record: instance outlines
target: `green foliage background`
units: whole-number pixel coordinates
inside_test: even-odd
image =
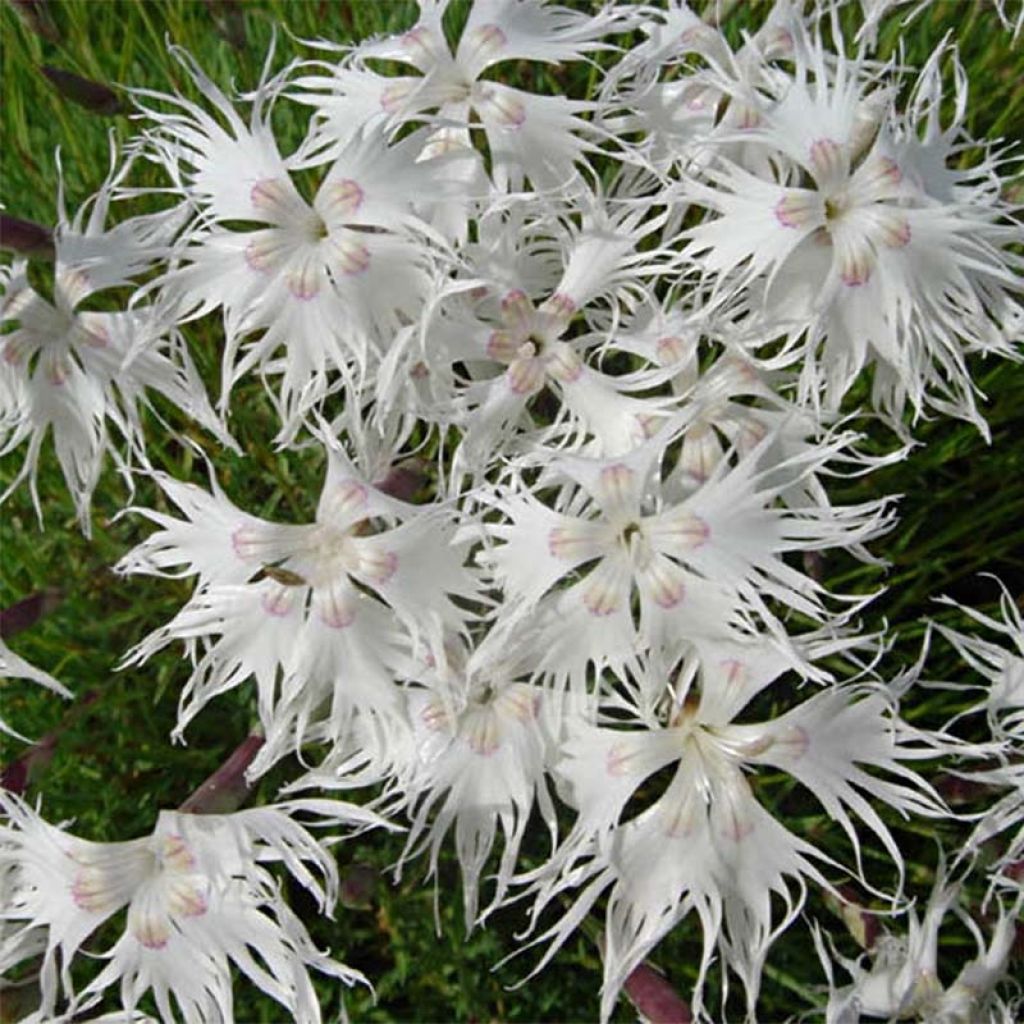
[[[81,536],[54,457],[46,450],[39,473],[46,530],[40,530],[24,487],[0,511],[0,608],[44,588],[60,588],[61,605],[10,646],[69,685],[80,698],[71,706],[29,685],[3,688],[3,717],[29,737],[61,729],[52,759],[38,769],[31,788],[50,820],[74,819],[78,835],[111,841],[149,832],[159,808],[177,806],[246,735],[256,716],[245,687],[219,699],[188,729],[186,746],[170,746],[178,693],[189,672],[173,648],[143,668],[114,671],[123,653],[173,614],[190,593],[188,583],[114,577],[109,567],[148,531],[140,517],[115,518],[129,500],[124,484],[109,468],[95,494],[93,540]],[[298,40],[320,37],[339,42],[402,29],[416,20],[413,3],[364,0],[252,0],[237,7],[246,42],[235,48],[217,31],[230,4],[64,0],[44,5],[59,42],[34,35],[6,2],[0,8],[3,103],[0,112],[0,197],[8,213],[46,223],[54,222],[58,149],[70,208],[94,192],[109,167],[112,141],[120,146],[140,128],[129,116],[95,117],[63,99],[37,69],[45,62],[97,80],[140,88],[189,91],[189,83],[168,45],[186,48],[221,88],[255,86],[271,39],[277,34],[275,67],[308,50]],[[837,503],[901,492],[901,523],[872,550],[892,564],[887,573],[840,560],[825,565],[825,581],[839,591],[889,590],[873,604],[864,625],[871,630],[887,621],[899,638],[885,670],[890,675],[916,655],[924,615],[958,624],[958,613],[932,604],[941,592],[978,606],[994,601],[998,589],[978,573],[998,572],[1016,596],[1024,593],[1024,377],[1021,366],[979,362],[974,369],[988,400],[991,445],[967,425],[937,420],[916,427],[920,446],[901,463],[835,489]],[[593,1020],[601,959],[591,935],[574,938],[539,979],[510,992],[532,963],[529,955],[493,973],[492,965],[511,951],[524,918],[512,908],[495,917],[487,930],[464,936],[454,857],[444,857],[439,884],[440,937],[435,933],[432,890],[417,863],[395,887],[385,872],[401,850],[402,838],[370,837],[337,848],[342,870],[368,864],[380,872],[368,907],[338,910],[335,922],[316,922],[314,938],[375,982],[377,999],[360,989],[344,997],[353,1020]],[[947,31],[955,32],[971,83],[970,131],[978,138],[1024,138],[1024,64],[988,3],[938,3],[903,27],[892,19],[882,34],[882,53],[902,47],[908,64],[921,64]],[[277,423],[255,380],[236,392],[231,426],[245,457],[225,453],[197,430],[188,432],[214,459],[224,488],[243,507],[264,516],[303,521],[314,511],[322,467],[315,453],[274,453],[270,445]],[[803,928],[778,943],[765,976],[762,1020],[781,1019],[815,1005],[822,978]],[[685,996],[696,974],[700,932],[688,922],[658,949],[654,959]],[[150,416],[152,459],[176,476],[203,480],[203,467]],[[789,821],[841,857],[844,844],[807,796],[784,794]],[[899,833],[913,860],[911,886],[924,895],[934,875],[936,829],[919,827]],[[523,67],[515,70],[517,84],[584,94],[589,71]],[[219,339],[215,322],[193,333],[195,356],[214,394],[218,393]],[[280,1021],[280,1007],[241,984],[236,986],[238,1021]],[[931,693],[905,709],[911,720],[940,721],[956,706],[956,696]],[[744,2],[726,24],[732,38],[765,15],[769,5]],[[945,936],[943,970],[974,952],[968,936]],[[267,802],[297,766],[285,764],[262,781],[253,802]],[[340,1012],[341,992],[318,980],[328,1021]],[[282,136],[297,139],[300,113],[279,105]],[[961,665],[945,650],[934,673],[962,679]],[[15,476],[21,452],[0,461],[0,490]],[[134,500],[160,508],[163,498],[142,480]],[[867,423],[870,443],[886,451],[893,438]],[[0,760],[16,757],[23,747],[5,739]],[[829,920],[829,912],[812,893],[809,912]],[[531,855],[544,857],[543,835],[528,839]],[[464,16],[465,4],[452,4],[453,22]],[[617,1018],[634,1017],[623,1000]]]

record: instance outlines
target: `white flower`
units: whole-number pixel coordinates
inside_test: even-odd
[[[723,460],[699,488],[679,497],[661,480],[663,456],[675,433],[669,430],[619,459],[590,460],[568,456],[545,459],[548,477],[569,481],[553,509],[538,500],[524,485],[488,500],[507,520],[487,525],[488,532],[501,543],[488,553],[488,562],[511,602],[504,615],[510,619],[539,607],[551,615],[541,627],[546,660],[556,674],[578,678],[588,663],[611,666],[618,674],[637,654],[658,646],[677,656],[694,639],[729,639],[757,631],[761,622],[782,638],[786,635],[766,602],[774,600],[820,622],[829,617],[822,599],[824,588],[783,561],[784,552],[854,546],[884,530],[890,520],[885,501],[846,508],[811,506],[788,510],[775,504],[780,490],[824,464],[849,440],[841,437],[780,465],[762,466],[761,457],[774,440],[770,435],[733,467]]]
[[[688,231],[687,251],[713,276],[724,295],[747,290],[743,305],[768,317],[760,333],[786,332],[803,362],[802,398],[836,408],[863,368],[874,364],[873,403],[897,422],[906,404],[919,414],[926,405],[978,421],[965,354],[978,350],[1012,357],[1021,322],[1019,260],[1006,247],[1020,232],[1005,221],[1014,212],[993,193],[994,163],[988,156],[975,173],[955,175],[960,191],[932,188],[933,180],[946,184],[950,142],[935,131],[922,143],[915,117],[902,118],[891,111],[890,93],[877,87],[861,61],[825,58],[820,42],[807,42],[793,81],[744,139],[760,143],[773,160],[750,170],[724,156],[706,170],[707,183],[682,182],[681,192],[718,215]],[[934,117],[935,106],[920,102],[916,113]]]
[[[627,30],[631,13],[608,5],[592,16],[538,0],[480,0],[473,4],[454,54],[446,41],[442,22],[449,0],[419,0],[419,21],[403,34],[362,43],[328,76],[314,74],[297,77],[295,98],[318,108],[323,144],[343,144],[361,127],[383,116],[400,120],[414,119],[426,111],[436,111],[438,123],[454,131],[460,146],[469,140],[465,128],[477,122],[486,136],[494,179],[502,189],[517,190],[528,176],[536,188],[564,186],[575,174],[574,164],[591,145],[580,137],[588,125],[579,115],[594,105],[560,96],[536,95],[481,76],[489,69],[511,60],[533,60],[557,63],[580,59],[586,53],[610,47],[602,38],[611,32]],[[366,67],[366,60],[396,61],[415,69],[420,75],[382,76]]]
[[[390,145],[382,130],[368,129],[351,137],[321,176],[312,202],[303,197],[293,177],[298,160],[281,156],[268,120],[274,87],[264,84],[256,95],[247,125],[226,97],[183,55],[182,60],[220,121],[200,106],[179,97],[156,96],[178,108],[173,114],[146,111],[156,125],[148,143],[196,214],[179,241],[174,264],[158,284],[165,298],[176,303],[180,316],[194,318],[222,307],[227,339],[223,357],[223,406],[236,382],[252,368],[282,375],[278,400],[285,427],[319,402],[339,375],[352,388],[372,366],[394,332],[417,316],[430,279],[427,268],[431,232],[414,211],[445,191],[437,169],[444,161],[416,161],[423,133]]]
[[[462,873],[465,921],[468,929],[502,901],[515,868],[519,849],[536,802],[554,845],[556,824],[555,811],[544,779],[550,756],[550,723],[545,723],[550,692],[536,684],[518,680],[532,652],[503,649],[505,643],[493,633],[466,658],[464,651],[449,648],[456,656],[426,672],[406,691],[413,753],[399,783],[407,797],[411,823],[408,844],[395,870],[430,844],[430,875],[436,875],[438,858],[443,838],[454,824],[456,849]],[[505,843],[495,880],[494,896],[478,916],[480,877],[491,853],[499,823]]]
[[[863,1018],[891,1020],[918,1020],[934,1024],[971,1024],[983,1020],[994,1022],[1013,1019],[1009,1006],[995,994],[996,986],[1006,978],[1024,895],[1018,896],[1016,903],[1009,911],[1002,906],[987,943],[980,930],[958,906],[962,882],[950,883],[941,865],[922,920],[913,908],[909,909],[906,938],[887,931],[874,942],[871,965],[866,971],[859,962],[837,958],[855,981],[845,988],[835,989],[832,978],[832,965],[817,929],[815,935],[818,952],[829,979],[830,995],[826,1013],[826,1024],[856,1024]],[[968,922],[978,948],[977,958],[964,964],[954,981],[946,987],[939,978],[939,932],[949,911]]]
[[[138,510],[162,527],[121,561],[120,572],[158,574],[182,567],[175,575],[198,575],[195,594],[173,621],[150,636],[127,659],[143,660],[175,639],[185,639],[198,663],[182,694],[178,733],[211,698],[255,675],[260,713],[271,751],[285,753],[275,738],[285,736],[296,721],[301,729],[323,717],[325,700],[336,737],[342,735],[356,706],[395,713],[399,697],[390,670],[403,643],[438,644],[444,630],[460,632],[471,615],[452,602],[452,595],[471,600],[478,587],[463,565],[465,542],[455,540],[456,525],[443,508],[407,504],[383,493],[361,474],[336,443],[327,448],[327,475],[313,524],[291,525],[272,523],[238,510],[215,485],[212,494],[161,475],[155,479],[185,515],[184,520],[142,508]]]
[[[137,306],[124,312],[105,312],[80,309],[87,300],[108,289],[125,287],[155,263],[174,226],[174,218],[161,215],[133,218],[108,229],[105,225],[113,192],[127,168],[107,180],[99,192],[69,220],[60,196],[52,297],[41,296],[29,282],[25,260],[0,269],[2,339],[0,358],[0,456],[29,441],[23,465],[3,499],[27,477],[40,521],[42,513],[36,482],[39,455],[47,433],[52,431],[57,457],[84,532],[90,533],[90,503],[106,450],[127,477],[130,458],[146,459],[138,408],[148,388],[158,392],[228,445],[232,444],[209,407],[204,388],[181,340],[174,336],[164,312],[158,307]],[[112,424],[130,447],[127,457],[109,444],[108,424]]]
[[[174,1020],[171,996],[188,1024],[233,1021],[231,964],[299,1020],[320,1021],[320,1009],[307,971],[312,968],[350,985],[365,978],[315,948],[299,918],[288,907],[273,876],[262,864],[279,860],[312,895],[322,912],[331,912],[338,890],[334,860],[293,816],[309,815],[320,826],[387,824],[371,812],[341,802],[322,800],[298,801],[226,815],[192,815],[163,810],[151,836],[125,842],[96,844],[48,824],[22,800],[0,793],[0,804],[9,821],[0,827],[0,869],[9,895],[4,912],[7,919],[22,922],[26,933],[45,926],[50,931],[40,975],[42,1005],[34,1020],[53,1020],[62,998],[70,1001],[65,1011],[69,1016],[94,1005],[107,987],[119,982],[123,1009],[130,1014],[143,994],[151,989],[162,1019]],[[73,990],[70,965],[87,937],[124,906],[128,911],[123,934],[103,956],[107,963],[80,993]]]
[[[984,710],[993,735],[1003,748],[998,753],[1001,762],[998,766],[977,770],[969,768],[957,771],[964,779],[1007,791],[980,818],[958,857],[975,854],[983,845],[1002,833],[1010,832],[1004,847],[988,869],[992,887],[1007,885],[1012,889],[1021,887],[1006,871],[1024,856],[1024,734],[1024,620],[1010,592],[1001,584],[1000,618],[984,614],[947,598],[939,600],[961,610],[980,626],[1001,639],[998,643],[979,635],[963,632],[935,623],[934,628],[952,644],[967,666],[982,678],[983,696],[978,710]],[[937,685],[971,690],[979,684],[958,680]]]
[[[725,34],[678,0],[669,0],[663,9],[652,9],[640,27],[647,38],[629,50],[607,73],[601,88],[600,127],[617,137],[640,138],[625,149],[624,160],[637,160],[664,173],[676,165],[690,175],[708,163],[718,146],[711,145],[716,136],[731,136],[725,151],[746,158],[753,155],[738,134],[758,124],[773,82],[784,76],[772,62],[792,59],[800,13],[789,0],[778,0],[761,24],[744,35],[744,43],[733,53]],[[711,67],[711,73],[694,67],[695,58]],[[719,81],[723,75],[730,83],[727,89]]]
[[[663,250],[644,248],[664,225],[664,214],[649,214],[646,204],[590,195],[571,204],[522,199],[496,202],[479,219],[480,242],[466,249],[464,277],[441,287],[421,332],[410,336],[404,357],[408,374],[419,371],[432,395],[433,407],[422,411],[434,421],[457,423],[463,433],[455,461],[455,474],[482,472],[496,452],[536,441],[603,454],[627,451],[648,437],[673,403],[671,396],[644,398],[629,393],[646,387],[642,371],[620,378],[595,365],[621,312],[646,296],[655,278],[672,275],[673,261]]]
[[[704,935],[704,950],[693,1002],[699,1015],[703,983],[716,946],[725,964],[741,976],[752,1018],[767,947],[800,913],[807,880],[829,888],[815,861],[838,867],[824,852],[785,828],[757,799],[755,765],[767,765],[785,771],[803,783],[847,833],[860,861],[860,841],[850,816],[858,818],[882,843],[897,866],[903,868],[900,850],[874,807],[883,802],[906,814],[943,815],[943,807],[926,783],[902,762],[935,755],[932,740],[901,724],[883,687],[831,685],[774,720],[738,725],[733,719],[785,669],[785,659],[763,643],[732,644],[719,642],[698,643],[699,659],[644,684],[647,692],[659,694],[659,705],[630,728],[581,724],[571,728],[558,771],[579,814],[575,826],[551,863],[524,877],[537,893],[534,920],[551,900],[573,889],[579,892],[562,921],[534,941],[553,940],[538,970],[562,944],[601,895],[610,889],[605,917],[605,968],[600,1017],[608,1019],[625,979],[665,934],[691,912],[697,912]],[[671,767],[671,779],[639,803],[633,800],[646,780]],[[618,719],[629,702],[616,705]]]

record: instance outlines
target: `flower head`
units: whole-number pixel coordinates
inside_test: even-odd
[[[172,996],[186,1022],[232,1021],[232,965],[298,1019],[320,1021],[319,1005],[307,972],[311,967],[351,985],[363,976],[316,949],[298,917],[289,909],[264,862],[280,860],[326,912],[332,907],[338,891],[335,862],[295,818],[310,814],[317,824],[367,826],[384,823],[374,813],[335,801],[301,801],[223,815],[194,815],[163,811],[151,836],[119,843],[91,843],[47,823],[22,800],[0,793],[0,805],[9,820],[0,827],[0,873],[10,894],[6,919],[22,922],[23,931],[49,930],[40,977],[43,1016],[52,1019],[61,997],[70,1001],[67,1014],[93,1006],[107,987],[120,981],[124,1011],[131,1013],[144,992],[151,990],[163,1020],[173,1019]],[[73,990],[70,966],[85,939],[107,920],[127,906],[124,933],[104,955],[107,963],[80,993]]]

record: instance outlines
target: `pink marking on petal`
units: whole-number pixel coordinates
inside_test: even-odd
[[[577,304],[568,294],[561,292],[555,292],[541,304],[541,311],[561,321],[568,321],[574,314],[577,308]]]
[[[834,139],[825,137],[815,140],[811,145],[809,151],[809,158],[812,167],[818,177],[825,180],[831,180],[839,174],[842,168],[842,146]]]
[[[506,294],[501,300],[500,306],[502,320],[512,331],[522,335],[528,334],[533,325],[534,307],[532,302],[522,289],[514,289]]]
[[[748,677],[747,667],[744,662],[738,659],[726,659],[719,663],[723,673],[723,681],[726,686],[734,687],[745,685]]]
[[[885,245],[891,248],[897,249],[905,247],[910,243],[912,236],[911,225],[905,217],[893,216],[882,225],[882,238]]]
[[[662,824],[662,832],[667,838],[678,839],[689,835],[694,831],[695,823],[694,809],[691,804],[673,806],[671,810],[661,816]]]
[[[3,350],[3,361],[9,365],[16,365],[21,359],[23,354],[21,349],[17,342],[12,339],[5,344]]]
[[[527,119],[527,111],[524,103],[514,96],[485,85],[480,88],[478,108],[482,114],[486,113],[493,120],[503,127],[515,130],[520,129]]]
[[[285,181],[275,178],[261,180],[252,186],[250,193],[250,200],[253,206],[257,211],[267,215],[272,219],[276,219],[293,199],[292,193]]]
[[[616,743],[608,749],[605,759],[605,769],[608,775],[615,777],[621,777],[631,774],[637,751],[630,743]]]
[[[665,525],[665,534],[670,538],[672,542],[687,550],[692,551],[707,543],[711,535],[711,527],[706,520],[690,512],[682,511],[671,518]]]
[[[482,61],[491,61],[498,56],[507,43],[507,37],[503,30],[496,24],[489,23],[476,27],[462,37],[463,48],[468,45],[468,51],[464,50],[466,58],[472,63],[478,63]]]
[[[321,622],[328,627],[334,629],[344,629],[351,625],[356,617],[356,611],[354,605],[332,592],[319,606],[319,617]]]
[[[355,276],[363,273],[369,268],[371,261],[371,254],[368,248],[361,243],[345,239],[339,246],[339,253],[338,268],[345,276]]]
[[[425,26],[418,26],[403,34],[400,40],[402,47],[416,59],[431,59],[437,57],[439,49],[435,34]]]
[[[397,553],[390,551],[373,551],[363,553],[360,560],[360,572],[378,584],[384,584],[392,578],[397,570],[399,561]]]
[[[623,464],[619,463],[604,468],[600,471],[597,498],[607,507],[621,507],[629,503],[635,489],[635,473],[631,468]]]
[[[540,705],[540,697],[530,687],[519,684],[515,684],[507,689],[497,697],[493,705],[495,711],[523,723],[533,720],[537,715]]]
[[[612,588],[601,581],[594,581],[585,591],[582,599],[585,606],[591,614],[597,617],[606,617],[614,613],[618,607],[617,596]]]
[[[169,930],[165,922],[148,917],[136,922],[133,933],[142,946],[148,949],[163,949],[167,945],[170,935]]]
[[[501,735],[496,722],[492,713],[486,713],[477,717],[470,729],[467,738],[467,743],[472,751],[482,757],[491,757],[501,748]]]
[[[691,47],[700,45],[714,35],[713,31],[708,25],[699,23],[690,26],[681,33],[678,38],[678,43],[685,47]]]
[[[415,380],[423,380],[429,376],[429,370],[426,364],[422,361],[418,361],[410,368],[409,375]]]
[[[721,835],[732,842],[740,843],[755,831],[753,822],[739,816],[733,808],[727,814],[727,822],[723,825]]]
[[[772,746],[786,748],[785,753],[794,760],[804,757],[811,745],[811,737],[807,730],[799,725],[791,725],[774,737]]]
[[[353,179],[342,179],[329,183],[324,190],[323,195],[324,212],[333,219],[337,219],[342,221],[349,220],[359,209],[363,203],[365,194],[363,188]]]
[[[771,30],[766,34],[762,44],[764,55],[770,59],[776,59],[791,54],[794,48],[794,39],[792,33],[787,29],[780,27]]]
[[[507,330],[494,330],[489,337],[486,346],[486,352],[493,359],[508,365],[515,359],[520,342]]]
[[[332,511],[344,518],[348,518],[365,507],[368,501],[368,488],[362,483],[357,480],[349,478],[338,482],[333,489],[330,503]]]
[[[505,375],[509,387],[516,395],[525,395],[530,394],[537,390],[543,382],[545,377],[545,369],[542,361],[529,355],[525,357],[518,356],[510,365]]]
[[[414,89],[414,83],[409,81],[400,81],[385,87],[381,92],[379,99],[380,106],[386,113],[393,113],[398,110]]]
[[[293,604],[293,591],[298,588],[287,588],[278,586],[264,593],[261,598],[261,606],[268,615],[279,618],[287,616],[291,611]]]
[[[748,105],[744,105],[739,108],[739,115],[735,119],[736,127],[741,130],[751,130],[757,127],[761,122],[761,113],[755,108]]]
[[[784,228],[798,229],[810,225],[816,218],[818,211],[818,204],[813,196],[799,192],[788,192],[779,199],[774,208],[774,214],[777,220]]]
[[[262,535],[263,531],[257,526],[249,525],[241,525],[231,533],[231,542],[232,548],[237,556],[246,561],[257,558],[264,539]]]
[[[551,529],[548,536],[548,551],[553,557],[568,560],[573,560],[584,556],[590,550],[590,542],[586,533],[573,526],[558,526]]]
[[[190,848],[182,836],[175,833],[163,837],[160,847],[160,858],[163,863],[179,871],[189,871],[195,867],[195,858]]]
[[[109,343],[109,333],[106,328],[100,325],[96,325],[83,330],[83,341],[90,347],[96,349],[103,349],[107,347]]]
[[[111,904],[111,889],[101,871],[91,868],[83,868],[75,875],[71,888],[73,902],[82,909],[91,912],[101,912],[109,908]]]
[[[660,559],[651,563],[646,573],[655,603],[660,607],[666,610],[678,606],[685,599],[686,589],[681,578],[668,567],[672,564],[666,560]]]
[[[449,728],[450,718],[449,714],[441,703],[437,701],[432,701],[423,707],[420,713],[420,718],[425,727],[432,732],[440,732],[445,731]]]
[[[642,442],[655,436],[661,423],[663,422],[661,418],[653,414],[639,413],[634,416],[634,420],[637,428],[636,434],[638,435],[637,439]]]
[[[676,335],[662,337],[656,341],[655,348],[656,358],[659,365],[666,366],[682,361],[686,353],[686,344],[683,338]]]
[[[48,382],[55,387],[61,387],[66,383],[68,374],[66,364],[59,358],[54,358],[46,364],[45,374]]]
[[[274,248],[266,239],[253,239],[245,246],[244,255],[246,263],[251,269],[259,273],[264,273],[271,268],[273,261]]]
[[[762,442],[767,435],[768,431],[767,427],[759,421],[747,418],[743,421],[741,433],[737,443],[741,451],[745,452],[755,447]]]
[[[564,343],[556,343],[547,359],[548,372],[562,383],[572,383],[580,378],[584,370],[584,364],[576,352]]]
[[[872,271],[872,260],[868,252],[860,251],[849,255],[842,263],[840,276],[843,284],[849,287],[858,287],[864,285],[870,278]]]
[[[897,161],[890,157],[885,156],[881,156],[876,159],[879,166],[879,173],[884,176],[893,184],[898,184],[902,181],[903,173]]]
[[[209,910],[205,895],[193,881],[185,878],[177,880],[169,889],[167,900],[168,909],[174,914],[185,917],[196,917],[204,915]]]
[[[291,295],[302,302],[309,301],[316,297],[320,289],[317,271],[312,265],[306,265],[301,271],[289,273],[286,277],[287,286]]]

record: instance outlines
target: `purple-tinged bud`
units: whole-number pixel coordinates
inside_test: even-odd
[[[23,256],[53,260],[55,254],[52,231],[31,221],[0,213],[0,247]]]
[[[246,771],[265,742],[264,736],[253,734],[245,739],[219,768],[202,783],[180,806],[179,810],[186,813],[205,814],[221,814],[235,812],[249,795],[250,786],[245,777]]]
[[[825,901],[829,908],[842,919],[850,934],[861,948],[869,952],[873,950],[882,931],[878,916],[859,904],[856,892],[850,886],[840,886],[838,890],[839,898],[829,892],[824,892]]]
[[[47,588],[31,595],[0,611],[0,639],[6,639],[32,626],[41,618],[58,606],[63,596],[58,588]]]
[[[100,115],[109,116],[126,113],[129,108],[115,91],[108,86],[88,79],[66,70],[47,65],[41,65],[40,70],[63,97],[89,111]]]
[[[384,478],[374,482],[375,488],[390,496],[406,502],[412,502],[417,493],[428,479],[428,465],[422,460],[414,457],[406,460],[392,467]]]

